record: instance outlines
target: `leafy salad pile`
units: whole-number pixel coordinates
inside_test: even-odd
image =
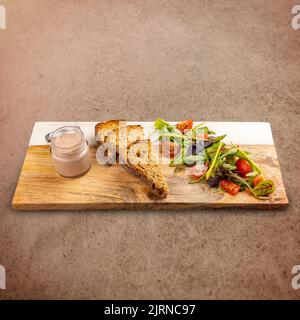
[[[189,166],[190,183],[206,182],[210,187],[221,189],[232,195],[245,190],[249,192],[255,197],[261,199],[268,199],[269,195],[275,191],[275,185],[272,180],[266,178],[261,168],[253,161],[248,152],[241,150],[236,144],[226,144],[222,141],[226,135],[218,136],[203,123],[193,127],[193,120],[186,120],[175,125],[170,124],[162,119],[158,118],[154,123],[155,129],[159,136],[161,151],[164,156],[170,158],[170,166],[174,166],[176,171]]]

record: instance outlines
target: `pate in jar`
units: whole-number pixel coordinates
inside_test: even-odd
[[[75,177],[80,176],[88,172],[91,166],[92,162],[88,144],[80,127],[76,126],[64,126],[46,135],[46,139],[50,144],[52,159],[55,168],[57,172],[61,175],[65,177]]]

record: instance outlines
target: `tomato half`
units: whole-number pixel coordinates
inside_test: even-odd
[[[189,173],[194,179],[198,179],[204,175],[208,169],[208,165],[206,163],[202,163],[194,166],[189,169]]]
[[[244,159],[238,159],[236,163],[237,170],[240,175],[240,176],[245,177],[246,177],[246,174],[252,171],[252,169],[248,161]]]
[[[181,148],[180,145],[173,142],[165,141],[164,140],[161,144],[161,151],[164,156],[171,159],[178,154]]]
[[[189,130],[192,129],[193,125],[193,120],[186,120],[176,124],[176,128],[182,132],[183,134],[185,130]]]
[[[253,183],[252,181],[253,186],[255,186],[264,180],[264,178],[260,175],[256,176],[253,180]]]
[[[240,189],[240,186],[228,180],[222,180],[220,183],[221,187],[228,193],[231,195],[234,195],[238,193]]]

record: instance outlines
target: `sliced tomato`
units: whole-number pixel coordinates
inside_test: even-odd
[[[196,137],[197,139],[204,140],[208,140],[209,136],[209,134],[207,133],[199,133],[201,134],[197,134]]]
[[[193,120],[186,120],[176,124],[176,128],[182,132],[183,133],[187,130],[188,130],[192,129],[193,125]]]
[[[241,177],[246,177],[247,173],[251,172],[252,170],[252,169],[248,161],[240,158],[240,159],[237,160],[236,164],[237,170]]]
[[[164,140],[161,144],[161,151],[164,156],[171,159],[178,154],[181,148],[180,145],[173,142],[165,141]]]
[[[260,175],[256,176],[253,180],[253,183],[252,181],[253,186],[255,186],[264,180],[264,178]]]
[[[193,178],[194,179],[198,179],[204,175],[207,172],[208,168],[208,164],[204,163],[202,163],[194,166],[189,169],[189,173]]]
[[[228,193],[231,195],[234,195],[238,193],[240,189],[240,186],[228,180],[225,179],[220,182],[221,187]]]

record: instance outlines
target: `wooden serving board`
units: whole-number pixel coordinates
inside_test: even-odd
[[[267,144],[243,145],[242,148],[249,151],[257,163],[262,167],[265,172],[276,184],[276,191],[271,200],[258,200],[246,192],[241,192],[234,196],[209,188],[205,183],[189,184],[187,176],[183,170],[174,174],[174,168],[162,164],[162,169],[170,188],[170,193],[167,198],[160,200],[150,199],[147,194],[148,187],[140,180],[121,168],[118,164],[108,167],[98,164],[95,158],[96,147],[91,146],[91,150],[93,161],[91,169],[86,175],[73,179],[61,177],[55,170],[52,164],[48,145],[39,145],[34,143],[41,143],[44,134],[49,127],[45,125],[44,131],[36,129],[31,138],[31,144],[28,148],[23,166],[12,203],[13,208],[17,210],[78,210],[101,209],[172,209],[190,207],[256,207],[268,209],[287,205],[288,201],[283,183],[275,148],[271,139]],[[91,123],[88,130],[93,127],[95,123]],[[36,137],[41,134],[42,138]],[[91,135],[92,131],[86,134]]]

